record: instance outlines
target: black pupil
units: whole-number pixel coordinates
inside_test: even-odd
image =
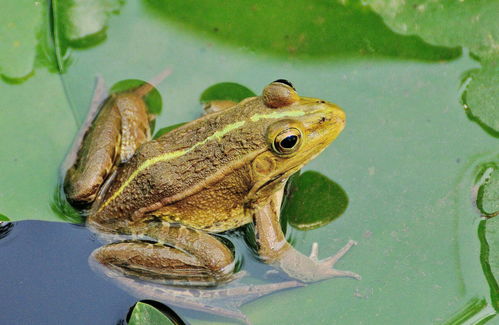
[[[294,147],[298,139],[299,138],[295,135],[290,135],[288,136],[282,140],[280,144],[282,148],[286,149],[290,149]]]
[[[292,88],[295,89],[291,82],[287,81],[289,80],[281,79],[277,79],[279,80],[275,80],[274,82],[281,83],[287,85]]]

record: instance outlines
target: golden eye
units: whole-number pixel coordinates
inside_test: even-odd
[[[275,138],[273,142],[272,148],[276,153],[285,155],[292,153],[298,149],[300,145],[302,136],[301,131],[295,128],[289,128],[280,132]]]

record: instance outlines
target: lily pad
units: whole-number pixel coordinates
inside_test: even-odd
[[[348,205],[348,196],[341,186],[320,173],[313,171],[308,171],[291,180],[289,195],[284,205],[282,212],[286,220],[294,227],[301,230],[309,230],[324,226],[342,215]]]
[[[134,307],[132,313],[128,322],[128,325],[152,325],[150,324],[159,325],[177,325],[173,322],[159,310],[152,306],[146,303],[138,302]]]
[[[462,100],[463,104],[468,113],[469,117],[480,125],[488,132],[495,137],[499,137],[499,109],[497,105],[499,102],[499,66],[491,62],[485,62],[481,69],[476,69],[470,72],[465,82],[470,82],[463,93]]]
[[[37,52],[38,36],[42,28],[43,15],[46,13],[46,5],[45,1],[21,0],[17,1],[2,1],[0,13],[0,74],[4,79],[12,82],[21,81],[30,76],[32,73]]]
[[[3,1],[0,13],[0,76],[6,81],[12,83],[22,82],[32,76],[36,66],[46,66],[52,71],[58,70],[64,71],[70,61],[68,47],[85,48],[96,45],[105,39],[108,20],[110,15],[118,12],[125,0],[35,0],[21,0],[19,1]]]
[[[491,301],[494,309],[499,312],[499,217],[486,220],[482,220],[479,226],[478,232],[481,244],[481,251],[480,258],[485,276],[489,284]]]
[[[228,100],[238,102],[246,98],[256,96],[255,93],[248,88],[237,83],[231,82],[223,82],[214,85],[208,88],[201,94],[200,99],[200,103],[205,103],[218,100]]]
[[[460,55],[460,50],[428,45],[416,37],[404,37],[388,29],[378,15],[356,1],[320,1],[298,0],[293,1],[281,0],[268,1],[264,0],[232,0],[227,10],[244,14],[227,14],[226,10],[221,9],[217,0],[198,1],[194,0],[175,1],[147,0],[152,13],[176,21],[184,27],[200,32],[205,36],[256,51],[288,57],[300,57],[305,58],[343,56],[351,55],[358,56],[372,55],[379,56],[394,56],[413,59],[430,60],[442,60],[455,58]]]

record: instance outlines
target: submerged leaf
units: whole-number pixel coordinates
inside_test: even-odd
[[[468,76],[469,83],[463,93],[462,100],[470,118],[474,120],[492,135],[499,137],[499,109],[497,105],[499,102],[499,68],[495,62],[485,62],[481,69],[472,71]]]
[[[478,232],[481,245],[480,259],[485,276],[489,285],[492,304],[495,310],[499,312],[499,217],[486,220],[482,220],[479,226]]]
[[[499,112],[497,105],[499,98],[499,70],[496,63],[499,58],[499,21],[498,17],[499,7],[499,1],[465,1],[429,0],[425,1],[417,0],[367,0],[366,3],[382,16],[386,24],[401,34],[408,35],[416,34],[431,44],[455,47],[460,46],[470,49],[473,55],[478,58],[482,64],[482,68],[470,74],[470,81],[463,95],[463,103],[468,111],[471,118],[475,120],[487,131],[495,136],[499,136]]]
[[[486,178],[479,188],[477,198],[477,205],[481,212],[488,216],[498,215],[499,211],[499,168],[495,165],[494,165],[486,170],[490,173]]]

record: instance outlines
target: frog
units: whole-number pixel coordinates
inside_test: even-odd
[[[104,101],[83,138],[74,161],[67,171],[64,180],[64,191],[69,202],[74,205],[88,207],[87,225],[93,232],[121,238],[96,249],[91,255],[97,262],[126,276],[181,286],[214,287],[237,279],[235,255],[232,248],[217,235],[249,224],[253,224],[258,258],[302,283],[310,283],[336,277],[361,278],[357,273],[333,268],[335,264],[356,242],[351,240],[335,254],[322,260],[318,259],[318,245],[314,243],[309,257],[298,251],[287,241],[280,224],[280,211],[287,179],[321,153],[345,129],[346,115],[338,105],[319,99],[300,96],[291,82],[279,79],[264,87],[261,95],[247,98],[241,101],[212,106],[206,114],[155,139],[151,139],[150,116],[144,97],[155,87],[148,82],[134,89],[113,94]]]

